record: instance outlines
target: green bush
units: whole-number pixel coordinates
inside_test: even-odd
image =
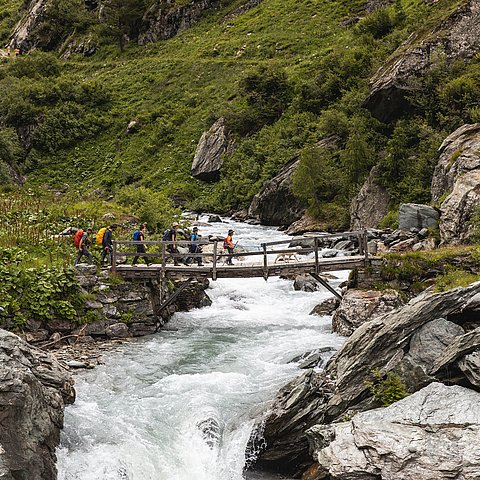
[[[409,393],[405,384],[400,377],[396,373],[391,371],[386,374],[386,376],[382,375],[379,369],[374,369],[371,373],[372,378],[365,382],[374,397],[381,405],[385,407],[409,395]]]
[[[171,200],[162,192],[153,191],[145,187],[138,187],[130,185],[122,188],[116,193],[116,198],[119,203],[129,207],[138,216],[142,222],[147,223],[149,231],[161,232],[166,228],[171,226],[174,219],[180,215],[180,210],[174,207]]]

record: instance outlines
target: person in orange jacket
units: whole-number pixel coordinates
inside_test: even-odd
[[[224,247],[228,252],[228,258],[226,263],[229,265],[233,265],[232,259],[235,246],[233,243],[233,238],[234,230],[229,230],[227,236],[224,241]]]

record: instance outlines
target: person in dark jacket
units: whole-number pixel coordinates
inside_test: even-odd
[[[198,227],[194,227],[191,234],[190,239],[192,243],[190,243],[189,248],[190,253],[196,253],[198,254],[202,252],[201,245],[200,247],[199,243],[201,239],[201,235],[198,234]],[[196,262],[197,262],[198,266],[203,266],[202,259],[203,258],[199,256],[195,256],[197,257],[194,257]],[[184,263],[188,264],[190,260],[192,257],[188,257]]]
[[[102,250],[101,263],[103,267],[105,260],[108,256],[108,264],[112,266],[113,260],[112,256],[113,250],[113,233],[116,228],[116,225],[110,225],[106,230],[103,237],[102,244]]]
[[[133,240],[136,241],[145,241],[146,224],[141,224],[138,230],[134,231]],[[146,248],[145,244],[136,244],[136,250],[138,254],[146,254]],[[135,265],[141,255],[136,255],[132,261],[132,265]],[[144,260],[145,264],[150,265],[150,263],[147,256],[141,256]]]

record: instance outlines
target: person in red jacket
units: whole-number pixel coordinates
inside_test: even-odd
[[[234,230],[229,230],[227,236],[224,241],[224,247],[227,251],[228,253],[228,258],[226,263],[229,265],[233,265],[232,259],[235,246],[233,242],[233,238]]]

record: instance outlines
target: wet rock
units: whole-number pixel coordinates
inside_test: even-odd
[[[313,310],[308,314],[312,315],[325,316],[332,315],[337,308],[340,304],[340,300],[336,297],[332,297],[334,298],[329,298],[325,300],[321,303],[315,306]]]
[[[125,323],[115,323],[113,324],[108,326],[105,330],[107,337],[112,338],[128,338],[130,335],[129,329]]]
[[[322,259],[323,258],[333,258],[337,256],[338,255],[338,251],[336,250],[330,249],[332,250],[326,250],[321,252]]]
[[[372,395],[366,383],[370,378],[372,370],[378,369],[383,375],[392,370],[404,368],[408,361],[408,351],[411,338],[423,325],[440,318],[457,318],[468,313],[466,308],[469,301],[480,293],[480,281],[467,287],[440,293],[425,292],[413,299],[407,304],[389,313],[378,316],[357,328],[340,349],[328,362],[323,372],[314,373],[310,371],[291,382],[282,389],[266,417],[262,420],[263,429],[253,435],[249,445],[264,445],[259,454],[256,468],[274,471],[282,470],[291,475],[305,470],[312,463],[304,431],[316,424],[325,424],[340,420],[346,415],[378,406],[372,399]],[[452,381],[451,373],[459,360],[479,349],[480,341],[480,328],[457,337],[427,373],[440,380]],[[409,384],[411,393],[425,386],[426,377],[417,366],[419,384]],[[467,380],[464,374],[458,381],[464,385]],[[330,440],[326,441],[324,447],[328,445]]]
[[[293,182],[292,177],[297,168],[300,160],[296,157],[280,171],[280,173],[266,183],[260,191],[254,197],[251,203],[248,211],[249,217],[257,218],[262,225],[288,225],[300,219],[306,208],[306,204],[295,196],[292,191]]]
[[[198,144],[192,165],[192,176],[201,180],[212,182],[220,179],[220,171],[223,164],[223,157],[227,150],[228,143],[228,139],[226,127],[224,118],[219,118],[212,126],[208,132],[204,132]]]
[[[395,310],[403,304],[400,294],[394,290],[379,291],[373,290],[363,290],[349,289],[344,295],[332,318],[332,325],[333,331],[345,336],[351,335],[355,329],[364,323],[386,313]]]
[[[221,223],[222,221],[221,217],[218,215],[210,215],[208,219],[208,222],[211,223]]]
[[[298,275],[295,279],[293,286],[295,291],[300,291],[311,292],[318,291],[320,288],[319,284],[309,275]]]
[[[374,228],[378,226],[381,221],[389,211],[390,197],[388,193],[378,182],[378,169],[375,165],[372,169],[368,177],[357,195],[353,200],[350,207],[351,227],[351,231],[362,230],[368,228]]]
[[[107,318],[120,318],[120,314],[117,308],[113,305],[104,305],[103,309],[102,310],[102,314]]]
[[[10,479],[55,480],[57,476],[55,465],[56,459],[55,450],[59,443],[65,404],[73,402],[75,395],[71,374],[48,354],[28,345],[13,334],[0,329],[0,420],[2,427],[0,431],[0,478]]]
[[[359,413],[350,421],[329,426],[318,425],[307,431],[314,450],[314,454],[324,475],[319,478],[333,478],[341,480],[380,478],[387,480],[447,479],[451,478],[466,479],[475,478],[480,468],[480,458],[477,451],[476,441],[480,435],[480,393],[458,386],[448,386],[438,383],[432,383],[416,393],[385,408]]]
[[[399,229],[405,231],[409,231],[413,228],[419,229],[434,227],[438,225],[439,215],[438,211],[431,206],[418,204],[409,203],[400,205],[398,217],[399,225]]]

